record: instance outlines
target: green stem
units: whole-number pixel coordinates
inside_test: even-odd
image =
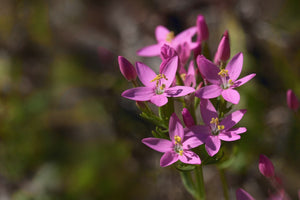
[[[196,195],[197,200],[204,200],[205,198],[205,189],[204,185],[203,172],[202,165],[197,165],[195,169],[195,173],[196,187],[197,197]]]
[[[218,169],[220,176],[222,184],[223,193],[224,197],[225,200],[229,200],[228,187],[228,186],[225,175],[225,170],[220,168],[218,168]]]
[[[181,178],[184,186],[189,193],[194,197],[196,197],[195,186],[192,178],[191,173],[190,171],[180,171]]]

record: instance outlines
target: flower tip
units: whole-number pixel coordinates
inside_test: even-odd
[[[214,58],[214,64],[215,62],[218,66],[222,60],[223,63],[224,62],[226,62],[230,57],[230,44],[229,40],[228,31],[226,30],[223,35],[218,47],[217,51]]]
[[[198,15],[196,23],[197,27],[197,34],[198,38],[197,40],[201,42],[207,40],[208,40],[209,36],[208,27],[206,23],[205,19],[203,15]]]
[[[137,73],[133,65],[125,58],[121,56],[118,56],[118,61],[120,70],[123,76],[129,81],[135,80],[137,76]]]
[[[268,177],[273,177],[275,175],[274,171],[274,167],[272,162],[269,159],[269,158],[262,154],[261,153],[259,160],[259,166],[258,164],[259,170],[263,176]]]
[[[239,187],[236,191],[236,199],[239,200],[255,200],[251,195],[244,190],[240,188]]]
[[[299,107],[299,102],[296,96],[292,90],[290,88],[287,92],[287,104],[290,109],[294,111],[297,111]]]

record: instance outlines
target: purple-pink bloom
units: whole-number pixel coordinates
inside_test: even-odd
[[[121,56],[118,56],[118,61],[120,70],[124,77],[129,81],[135,80],[137,76],[137,73],[133,65],[125,58]]]
[[[255,200],[251,195],[241,188],[240,188],[236,190],[236,199],[239,200]]]
[[[189,127],[189,132],[186,133],[189,135],[196,135],[199,139],[204,141],[206,150],[209,155],[213,156],[218,153],[221,145],[221,140],[226,141],[232,141],[239,140],[241,134],[247,131],[246,127],[231,128],[236,125],[242,118],[246,112],[246,110],[238,110],[228,115],[222,120],[218,119],[218,114],[212,103],[208,100],[202,99],[200,103],[201,115],[205,125],[202,125]]]
[[[141,141],[149,147],[157,151],[164,153],[160,160],[160,166],[163,167],[169,166],[179,160],[184,163],[191,164],[201,164],[201,160],[197,154],[190,150],[204,143],[196,137],[192,137],[186,138],[184,134],[184,130],[182,124],[174,112],[170,117],[169,126],[169,134],[170,140],[157,138],[145,138]]]
[[[218,48],[214,58],[214,63],[218,65],[220,65],[220,61],[225,62],[230,58],[230,46],[228,33],[227,29],[224,33],[222,38],[218,46]]]
[[[156,74],[153,70],[144,64],[140,62],[136,62],[136,68],[138,76],[140,80],[146,87],[138,87],[129,89],[123,92],[122,96],[129,99],[137,101],[149,101],[159,107],[165,105],[168,101],[167,97],[179,97],[184,96],[191,93],[195,91],[195,89],[191,87],[183,86],[178,86],[170,87],[175,77],[178,64],[178,58],[179,57],[175,56],[165,63],[166,66],[162,67],[162,70],[160,74]]]
[[[147,46],[137,51],[137,54],[140,56],[150,57],[155,56],[159,56],[161,51],[161,47],[165,44],[167,44],[173,48],[177,50],[178,46],[185,43],[192,51],[197,45],[197,43],[193,42],[192,43],[192,38],[197,31],[197,27],[191,27],[187,29],[175,36],[173,31],[168,30],[166,27],[162,26],[157,26],[155,32],[157,43],[149,46]]]
[[[294,111],[297,111],[299,107],[299,102],[296,96],[292,90],[290,88],[287,92],[287,104],[290,109]]]
[[[203,15],[198,15],[196,22],[197,30],[197,41],[201,43],[203,41],[208,40],[209,36],[208,27],[206,23],[205,19]]]
[[[251,74],[244,77],[240,79],[237,79],[241,73],[243,62],[243,53],[238,53],[230,60],[225,69],[220,69],[214,64],[203,56],[201,55],[197,57],[197,62],[199,70],[205,79],[212,84],[204,87],[196,91],[195,96],[196,96],[202,99],[209,99],[217,97],[222,95],[225,100],[234,104],[238,104],[240,99],[240,94],[234,89],[244,84],[253,78],[257,74]]]
[[[263,176],[264,175],[266,177],[274,177],[275,173],[274,172],[274,166],[273,164],[265,155],[261,154],[259,160],[259,166],[258,164],[259,170]]]

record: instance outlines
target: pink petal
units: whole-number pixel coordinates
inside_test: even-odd
[[[243,65],[243,54],[241,53],[239,53],[235,55],[229,62],[226,67],[226,70],[228,70],[228,74],[231,80],[234,81],[238,78],[241,72]]]
[[[246,112],[248,110],[243,109],[242,110],[238,110],[230,114],[223,119],[220,123],[222,125],[224,125],[224,130],[229,130],[231,128],[240,121]]]
[[[177,160],[178,162],[179,157],[178,159],[179,155],[173,151],[169,151],[169,152],[164,153],[160,160],[160,165],[161,167],[165,167],[170,165],[176,162]]]
[[[147,57],[158,56],[160,55],[160,51],[162,44],[163,43],[158,43],[160,44],[155,44],[147,46],[138,50],[137,53],[137,55]]]
[[[299,106],[299,102],[296,95],[294,93],[290,88],[287,92],[287,96],[286,94],[287,100],[287,104],[290,109],[296,112],[298,110]]]
[[[189,28],[180,33],[173,39],[172,43],[177,44],[181,44],[185,42],[187,42],[191,43],[191,38],[192,40],[193,35],[195,35],[197,31],[197,28],[196,27],[192,27],[190,28]]]
[[[137,88],[132,88],[127,90],[122,93],[122,96],[128,99],[134,100],[137,101],[147,101],[151,99],[155,94],[154,89],[149,87],[135,87]]]
[[[156,95],[152,96],[152,99],[151,97],[150,102],[154,104],[159,107],[163,106],[163,105],[167,104],[168,100],[166,96],[163,94],[159,95]]]
[[[184,130],[182,125],[179,119],[175,113],[173,113],[170,118],[169,123],[169,134],[170,138],[173,142],[174,144],[175,142],[174,136],[175,138],[175,136],[179,136],[183,141],[184,139]]]
[[[166,62],[165,66],[161,66],[162,70],[161,73],[165,75],[167,79],[168,80],[162,79],[160,80],[162,80],[162,84],[165,84],[165,87],[168,88],[172,83],[175,77],[178,65],[178,56],[176,56],[172,58],[167,62]]]
[[[234,104],[238,104],[240,99],[240,95],[239,94],[236,90],[229,88],[230,89],[226,89],[222,91],[222,95],[225,100]]]
[[[239,200],[255,200],[253,197],[244,190],[240,188],[236,190],[236,199]]]
[[[223,132],[218,135],[220,140],[227,141],[233,141],[238,140],[242,137],[241,136],[229,131],[225,132]]]
[[[217,137],[219,136],[208,136],[205,143],[205,147],[207,152],[210,156],[214,156],[219,151],[221,144],[221,140]]]
[[[248,130],[244,127],[239,127],[237,128],[233,128],[229,130],[231,132],[237,134],[241,134],[247,131]]]
[[[217,118],[218,116],[218,114],[215,108],[212,103],[209,100],[203,99],[200,102],[200,110],[202,118],[205,124],[209,126],[210,124],[211,119],[213,118]]]
[[[233,88],[238,87],[244,84],[250,80],[255,77],[256,74],[253,73],[253,74],[248,75],[242,78],[235,81],[233,87],[235,87]]]
[[[196,136],[199,140],[203,141],[207,140],[206,139],[210,134],[210,128],[208,126],[196,125],[197,126],[192,126],[186,129],[185,130],[185,137],[191,137]]]
[[[185,86],[173,86],[175,87],[171,87],[166,90],[165,91],[166,96],[169,97],[179,97],[184,96],[191,93],[195,92],[195,89],[191,87]]]
[[[179,160],[184,163],[189,164],[199,164],[200,166],[201,162],[201,161],[199,157],[196,153],[192,152],[193,151],[184,150],[183,155],[181,156],[179,156]]]
[[[259,160],[259,170],[263,176],[264,175],[266,177],[273,177],[275,175],[274,170],[274,166],[272,162],[270,161],[268,157],[262,154],[261,153]]]
[[[196,96],[202,99],[209,99],[214,98],[220,96],[223,90],[219,85],[210,85],[203,87],[198,90],[195,92],[195,96]]]
[[[157,26],[155,30],[155,33],[156,39],[158,42],[165,41],[169,32],[170,32],[166,27],[159,25],[161,26]]]
[[[181,111],[182,115],[182,116],[185,126],[188,127],[194,126],[195,124],[194,120],[192,116],[188,110],[187,108],[183,108],[182,113]]]
[[[157,151],[161,152],[165,153],[163,152],[171,151],[173,149],[173,145],[171,141],[169,140],[157,138],[145,138],[142,140],[142,144],[143,143],[149,147]]]
[[[213,84],[220,85],[220,78],[218,74],[220,71],[220,69],[214,64],[209,60],[204,57],[203,55],[199,55],[197,58],[197,60],[198,68],[201,73],[209,82]]]
[[[203,144],[204,144],[204,140],[201,140],[197,137],[189,137],[189,138],[185,140],[182,144],[184,149],[191,149],[199,146]]]
[[[149,67],[143,63],[141,62],[136,62],[136,68],[138,76],[140,80],[145,86],[150,87],[155,87],[156,83],[155,81],[151,82],[156,76],[156,73]]]

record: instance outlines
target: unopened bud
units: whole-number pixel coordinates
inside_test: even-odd
[[[195,123],[192,116],[188,110],[187,108],[183,108],[182,113],[184,124],[187,126],[185,127],[190,127],[194,125],[195,125]]]
[[[224,62],[226,62],[230,57],[230,45],[228,33],[227,29],[224,33],[222,38],[220,42],[216,53],[214,59],[214,63],[218,65],[219,65],[221,61]]]
[[[200,42],[207,40],[208,40],[209,36],[208,27],[205,20],[204,16],[200,15],[198,15],[196,23],[197,29],[197,41]]]
[[[255,200],[251,195],[244,190],[240,188],[236,190],[236,199],[239,200]]]
[[[275,175],[274,171],[274,167],[271,161],[264,155],[260,155],[259,162],[259,171],[262,172],[260,173],[266,177],[273,177]]]
[[[131,81],[136,80],[137,74],[136,70],[132,64],[125,58],[121,56],[118,56],[118,61],[120,70],[124,77],[129,81]]]
[[[299,102],[296,96],[290,88],[287,92],[287,104],[290,109],[294,111],[297,111],[299,107]]]

